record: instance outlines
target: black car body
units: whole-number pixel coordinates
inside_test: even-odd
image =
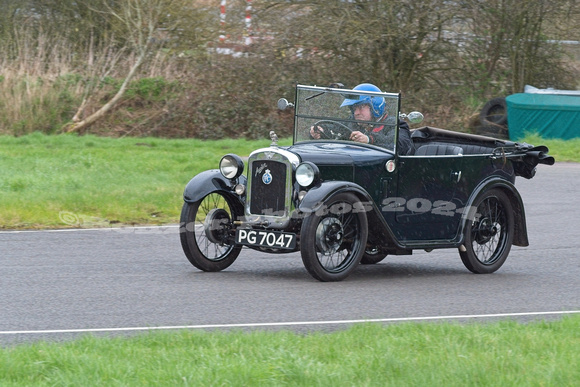
[[[323,281],[337,281],[346,278],[359,263],[370,264],[379,262],[389,254],[402,255],[417,249],[457,248],[464,265],[473,273],[490,273],[499,269],[507,257],[512,245],[527,246],[528,241],[523,201],[514,185],[515,177],[533,178],[538,163],[554,164],[547,148],[428,127],[412,130],[413,151],[406,155],[398,154],[399,118],[407,116],[400,113],[400,94],[395,94],[298,85],[296,89],[295,106],[281,99],[281,107],[292,106],[295,114],[293,146],[277,146],[275,133],[272,146],[251,152],[247,160],[247,172],[242,157],[232,154],[222,157],[219,169],[206,171],[194,177],[185,188],[180,234],[182,246],[189,261],[200,270],[217,271],[225,269],[234,262],[243,246],[271,253],[300,251],[305,267],[314,278]],[[343,100],[362,96],[384,100],[388,114],[382,125],[388,126],[391,144],[382,147],[350,141],[350,133],[361,123],[353,119],[349,109],[339,108]],[[324,138],[313,139],[311,128],[324,128]]]

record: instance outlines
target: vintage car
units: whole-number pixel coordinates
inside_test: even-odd
[[[310,275],[321,281],[337,281],[345,279],[360,264],[375,264],[390,255],[408,255],[418,249],[429,251],[444,248],[456,248],[464,265],[473,273],[493,273],[505,262],[512,245],[527,246],[528,240],[523,202],[514,184],[516,176],[533,178],[538,163],[552,165],[554,161],[545,147],[456,132],[426,126],[411,130],[413,149],[406,154],[400,154],[398,142],[401,118],[417,123],[423,120],[419,112],[400,113],[400,94],[347,89],[339,87],[320,87],[297,85],[294,104],[282,98],[278,103],[280,109],[294,109],[294,130],[292,146],[278,146],[275,133],[270,133],[273,142],[269,147],[253,151],[246,160],[236,154],[226,154],[219,163],[219,169],[205,171],[194,177],[185,188],[180,224],[180,239],[186,257],[197,268],[204,271],[222,271],[234,263],[243,246],[263,252],[274,253],[300,252],[303,263]],[[349,140],[351,132],[360,125],[377,125],[375,121],[362,123],[354,119],[350,109],[340,106],[350,98],[382,103],[391,140],[388,145],[378,146]],[[313,139],[312,128],[324,129],[321,138]]]

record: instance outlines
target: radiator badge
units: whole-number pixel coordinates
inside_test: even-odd
[[[266,163],[262,163],[259,167],[257,167],[255,172],[255,176],[259,175],[267,166],[267,164]]]
[[[262,179],[263,183],[267,185],[271,183],[272,181],[272,176],[269,169],[266,169],[265,173],[262,175]]]

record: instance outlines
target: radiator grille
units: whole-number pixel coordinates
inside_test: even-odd
[[[251,172],[251,186],[250,213],[258,215],[283,215],[285,210],[286,196],[286,187],[287,165],[281,162],[270,160],[258,160],[252,163]]]

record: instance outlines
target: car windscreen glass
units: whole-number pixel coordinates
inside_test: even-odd
[[[315,141],[349,141],[352,131],[360,131],[364,133],[378,133],[382,136],[380,146],[392,151],[395,149],[399,98],[398,94],[304,86],[299,85],[296,92],[294,142]],[[369,120],[356,120],[353,114],[353,108],[358,105],[367,103],[374,108]],[[311,128],[320,136],[312,136]]]

